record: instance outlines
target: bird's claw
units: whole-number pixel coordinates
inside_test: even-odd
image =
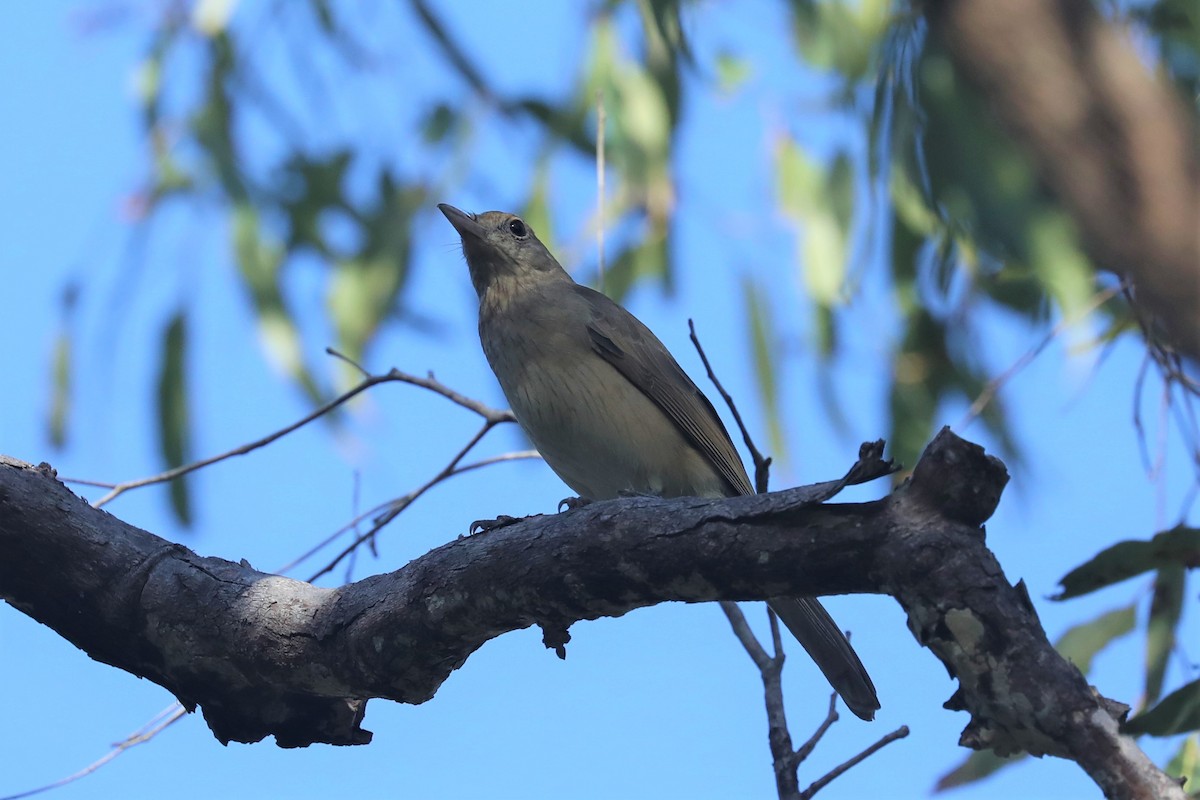
[[[477,533],[484,533],[519,522],[524,518],[507,515],[501,515],[492,519],[477,520],[471,523],[469,527],[469,535],[474,535]]]
[[[588,498],[580,497],[571,497],[565,498],[558,503],[557,509],[560,514],[565,510],[569,511],[584,507],[595,501]]]

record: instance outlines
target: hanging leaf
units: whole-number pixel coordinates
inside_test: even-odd
[[[750,343],[759,395],[767,423],[770,452],[781,458],[785,457],[786,445],[779,402],[778,378],[775,369],[779,359],[773,343],[775,339],[775,329],[769,298],[759,285],[747,276],[742,282],[743,293],[750,336]]]
[[[73,345],[72,324],[80,290],[78,284],[72,281],[64,288],[61,299],[61,317],[59,329],[53,347],[51,361],[51,403],[47,419],[48,436],[53,446],[61,449],[66,442],[72,390],[72,359]]]
[[[1186,574],[1184,567],[1176,565],[1161,568],[1156,576],[1147,627],[1146,648],[1146,681],[1143,705],[1147,706],[1157,701],[1161,694],[1169,657],[1174,651],[1176,640],[1176,632],[1182,615]]]
[[[789,138],[777,144],[775,167],[778,202],[783,213],[800,229],[802,238],[798,260],[801,266],[805,287],[809,295],[818,306],[830,307],[842,302],[846,268],[846,242],[853,194],[848,161],[843,158],[835,159],[831,168],[827,170],[809,157],[795,141]]]
[[[1155,707],[1129,720],[1122,728],[1122,732],[1130,735],[1145,734],[1156,736],[1169,736],[1200,729],[1200,679],[1189,683],[1168,695]]]
[[[996,755],[993,750],[974,751],[956,767],[941,776],[934,785],[934,792],[941,792],[981,780],[993,774],[1002,768],[1018,763],[1028,757],[1024,754],[1005,757]]]
[[[57,334],[54,343],[51,364],[52,377],[51,404],[48,416],[48,432],[51,443],[55,448],[63,448],[66,443],[66,433],[70,407],[71,385],[71,361],[72,343],[70,333],[64,329]]]
[[[1067,630],[1055,644],[1055,648],[1085,675],[1089,673],[1095,656],[1113,641],[1131,632],[1135,626],[1135,606],[1131,605],[1108,612],[1088,622],[1076,625]]]
[[[1064,600],[1085,594],[1116,583],[1150,570],[1174,566],[1193,567],[1200,566],[1200,529],[1181,526],[1156,534],[1150,541],[1123,541],[1103,550],[1091,559],[1070,572],[1059,581],[1063,590],[1051,599]]]
[[[1170,761],[1165,769],[1166,773],[1180,780],[1182,785],[1190,792],[1190,796],[1195,798],[1200,790],[1200,736],[1193,734],[1186,738],[1175,755]]]
[[[187,401],[186,359],[188,343],[186,317],[180,310],[172,316],[165,329],[158,381],[157,404],[160,450],[167,469],[179,468],[190,460],[190,424]],[[188,527],[192,521],[188,479],[184,476],[173,480],[168,485],[172,510],[181,524]]]

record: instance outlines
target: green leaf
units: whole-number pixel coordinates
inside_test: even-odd
[[[329,287],[328,306],[335,328],[339,350],[356,361],[360,360],[389,315],[395,312],[409,276],[408,264],[412,241],[411,229],[413,217],[427,200],[423,187],[399,185],[386,169],[378,178],[377,196],[360,212],[359,223],[364,236],[358,251],[349,257],[337,259]],[[361,377],[349,365],[345,365],[344,376],[346,383],[355,382]]]
[[[288,230],[287,245],[288,252],[303,247],[310,247],[323,256],[330,253],[320,224],[323,211],[349,208],[344,195],[345,176],[353,160],[353,153],[347,149],[341,149],[317,160],[297,152],[284,166],[283,183],[285,187],[285,196],[281,206],[286,217]]]
[[[729,52],[722,52],[717,55],[716,64],[718,91],[726,95],[735,94],[746,82],[752,73],[752,68],[749,62]]]
[[[746,314],[750,330],[750,342],[759,394],[768,426],[770,452],[783,455],[786,447],[779,404],[778,377],[776,373],[777,355],[772,344],[774,340],[774,327],[769,300],[760,286],[747,276],[742,283]]]
[[[1157,736],[1169,736],[1200,729],[1200,679],[1189,683],[1168,695],[1155,707],[1129,720],[1122,728],[1122,732],[1133,735],[1146,734]]]
[[[1161,568],[1156,576],[1147,627],[1146,650],[1146,684],[1143,705],[1147,706],[1158,700],[1161,695],[1168,659],[1175,647],[1177,629],[1182,615],[1186,575],[1184,567],[1176,565]]]
[[[520,215],[532,230],[536,232],[539,240],[553,253],[558,249],[553,229],[549,198],[550,178],[550,161],[548,154],[544,154],[537,163],[526,202]]]
[[[1088,622],[1076,625],[1067,630],[1054,645],[1058,652],[1074,664],[1085,675],[1089,673],[1095,656],[1114,640],[1128,634],[1134,629],[1136,621],[1135,605],[1131,605],[1110,611]]]
[[[917,308],[904,322],[905,327],[899,350],[895,355],[889,401],[892,426],[889,438],[895,460],[905,464],[914,464],[924,448],[932,429],[933,419],[946,386],[947,363],[945,326],[923,309]]]
[[[891,19],[891,4],[885,0],[866,0],[851,3],[844,0],[823,0],[823,2],[792,2],[793,29],[799,51],[809,63],[851,81],[860,80],[868,75],[874,65],[874,55]]]
[[[1064,212],[1049,211],[1031,219],[1029,233],[1029,259],[1031,269],[1058,304],[1067,320],[1080,317],[1083,309],[1090,305],[1095,291],[1095,270],[1081,249],[1073,222]]]
[[[812,213],[819,210],[823,206],[822,193],[825,183],[821,167],[792,139],[786,138],[779,142],[776,153],[775,170],[777,177],[778,202],[783,212],[797,222],[802,222]]]
[[[446,103],[438,103],[427,113],[421,123],[421,131],[423,140],[429,144],[440,144],[463,126],[463,118],[459,111]]]
[[[1167,765],[1165,769],[1168,775],[1185,781],[1184,786],[1185,790],[1189,792],[1191,797],[1197,797],[1200,790],[1200,737],[1194,734],[1185,738],[1180,748]]]
[[[187,399],[186,363],[188,342],[186,316],[180,311],[172,316],[165,329],[158,381],[157,405],[161,454],[168,469],[178,468],[190,460],[190,432]],[[178,520],[185,526],[190,525],[192,520],[188,483],[185,475],[169,482],[171,506]]]
[[[48,417],[48,432],[52,445],[56,448],[62,448],[66,442],[66,430],[70,406],[71,384],[71,362],[72,342],[69,332],[64,329],[59,332],[54,343],[52,357],[52,394],[51,405]]]
[[[605,276],[605,292],[615,300],[621,301],[636,281],[645,278],[658,278],[663,280],[668,290],[671,288],[670,275],[668,268],[669,258],[665,228],[659,229],[652,225],[646,233],[636,242],[619,250],[617,256],[609,263]]]
[[[1006,757],[997,756],[992,750],[974,751],[956,767],[941,776],[935,784],[934,791],[939,792],[965,785],[982,779],[994,773],[1003,768],[1019,762],[1028,756],[1024,754]]]
[[[1150,541],[1123,541],[1105,549],[1088,561],[1070,572],[1060,580],[1062,591],[1051,599],[1063,600],[1082,595],[1116,583],[1150,570],[1175,566],[1192,567],[1200,566],[1200,529],[1185,527],[1181,525],[1170,530],[1158,533]]]
[[[269,360],[278,368],[298,382],[312,400],[319,403],[324,401],[323,393],[304,363],[299,329],[293,320],[284,298],[281,283],[285,252],[277,242],[267,240],[263,233],[258,211],[249,202],[240,202],[233,206],[232,232],[235,260],[251,297],[255,309],[260,340]]]
[[[51,404],[47,419],[48,435],[53,446],[60,449],[65,445],[70,409],[72,386],[72,363],[73,343],[71,329],[80,289],[77,283],[71,281],[64,288],[61,298],[61,319],[59,331],[54,342],[51,360]]]
[[[852,212],[853,182],[848,160],[842,157],[836,158],[829,170],[824,169],[807,155],[793,139],[784,139],[778,145],[776,155],[777,192],[779,205],[784,214],[803,230],[799,258],[807,291],[819,306],[832,306],[841,302],[846,272],[846,251],[847,225]]]
[[[192,24],[198,31],[207,36],[213,36],[226,30],[233,14],[238,4],[238,0],[198,0],[192,8]]]

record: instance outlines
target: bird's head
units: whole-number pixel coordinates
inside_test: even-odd
[[[515,214],[498,211],[470,214],[443,202],[437,206],[460,235],[464,255],[468,264],[473,285],[481,299],[497,281],[512,278],[518,280],[535,279],[540,275],[557,276],[566,274],[555,258],[540,241],[530,226]]]

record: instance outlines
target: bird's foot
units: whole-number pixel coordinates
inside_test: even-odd
[[[595,501],[588,498],[580,497],[568,497],[560,501],[557,507],[559,513],[562,513],[564,510],[569,511],[584,507]]]
[[[521,521],[527,517],[516,517],[508,515],[501,515],[492,519],[477,520],[471,523],[469,530],[469,535],[474,535],[478,533],[486,533]]]

